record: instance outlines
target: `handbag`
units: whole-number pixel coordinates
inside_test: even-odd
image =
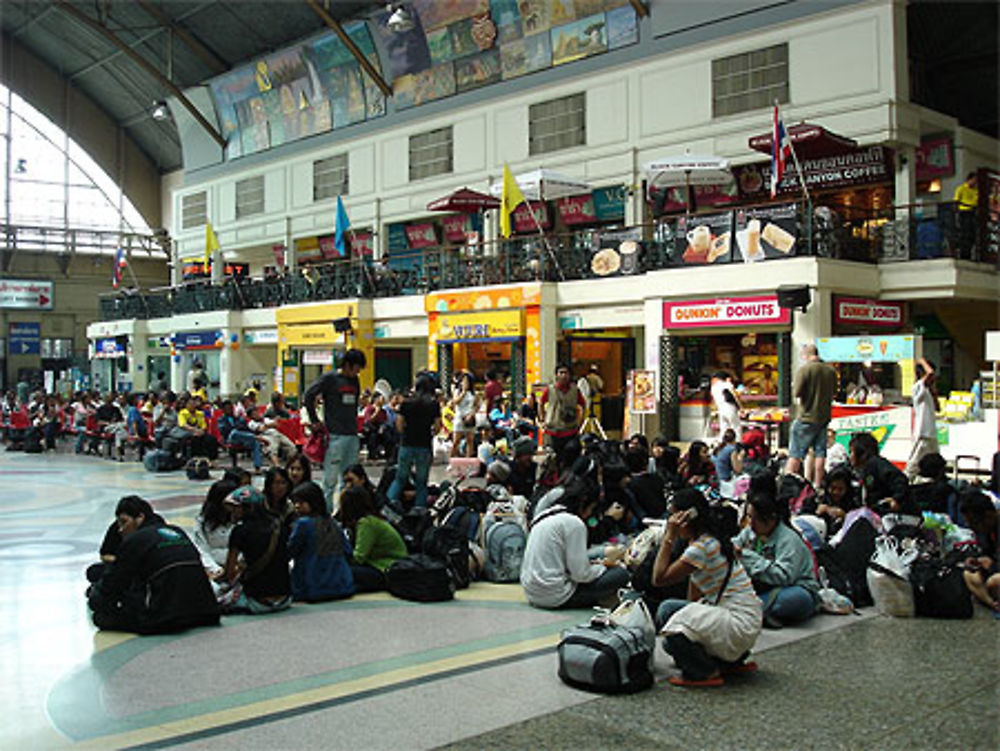
[[[323,463],[327,449],[329,440],[329,433],[324,424],[313,428],[313,429],[302,450],[303,455],[311,462],[319,464]]]
[[[476,427],[476,417],[475,413],[470,413],[465,415],[462,419],[462,423],[464,427],[468,428],[472,428]]]

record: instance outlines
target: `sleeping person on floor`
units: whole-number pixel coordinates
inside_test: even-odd
[[[125,496],[116,506],[117,527],[122,539],[113,560],[105,568],[101,576],[88,590],[88,603],[93,613],[93,622],[99,629],[125,631],[143,634],[171,633],[193,627],[219,624],[219,610],[198,551],[181,528],[166,523],[156,515],[148,502],[137,496]]]

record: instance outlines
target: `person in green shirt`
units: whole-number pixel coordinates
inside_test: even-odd
[[[338,520],[347,531],[353,544],[351,567],[357,593],[383,590],[386,586],[385,573],[394,562],[407,557],[408,551],[401,536],[376,510],[374,499],[369,491],[362,486],[347,487],[340,496]]]

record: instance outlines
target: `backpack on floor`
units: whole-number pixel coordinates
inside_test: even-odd
[[[420,602],[436,602],[454,599],[455,584],[447,566],[442,562],[423,554],[415,554],[405,559],[399,560],[392,564],[387,573],[387,589],[392,595],[402,599]]]
[[[464,534],[454,527],[444,526],[438,526],[427,529],[423,537],[422,548],[424,554],[445,563],[452,576],[457,589],[462,589],[469,586],[471,579],[469,563],[470,550],[469,541]]]
[[[408,552],[412,554],[421,552],[425,533],[432,525],[430,513],[427,508],[415,506],[404,513],[395,526],[407,547]]]
[[[449,510],[440,521],[440,525],[451,527],[458,530],[470,541],[476,541],[479,537],[481,518],[480,513],[470,507],[462,505],[456,505]]]
[[[973,617],[973,606],[971,596],[964,579],[963,572],[955,563],[948,560],[933,559],[915,561],[910,567],[910,581],[913,589],[915,612],[918,617],[925,617],[947,619],[967,619]]]
[[[146,453],[143,462],[146,470],[152,472],[165,472],[179,470],[183,465],[183,461],[173,454],[162,449],[154,449]]]
[[[618,625],[595,618],[591,623],[571,628],[563,632],[558,648],[558,675],[563,682],[575,688],[598,693],[632,693],[650,688],[655,680],[652,671],[652,650],[642,628]]]
[[[867,519],[859,518],[854,522],[836,547],[825,546],[815,551],[816,564],[825,571],[830,587],[851,600],[856,609],[874,604],[867,582],[867,571],[868,563],[875,551],[876,530]]]
[[[486,579],[493,582],[519,582],[522,562],[525,550],[527,536],[522,526],[511,518],[500,516],[487,516],[484,525],[484,544],[486,559],[483,573]]]
[[[185,471],[189,480],[208,480],[210,477],[210,463],[205,457],[197,457],[189,460],[185,466]]]

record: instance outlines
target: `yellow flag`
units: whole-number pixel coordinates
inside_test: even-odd
[[[505,163],[503,174],[502,195],[500,209],[500,223],[501,233],[504,238],[509,238],[512,232],[512,222],[511,218],[514,211],[520,204],[525,203],[525,198],[517,182]]]
[[[210,222],[206,222],[205,228],[206,228],[204,259],[206,271],[210,268],[212,253],[220,250],[219,242]]]

